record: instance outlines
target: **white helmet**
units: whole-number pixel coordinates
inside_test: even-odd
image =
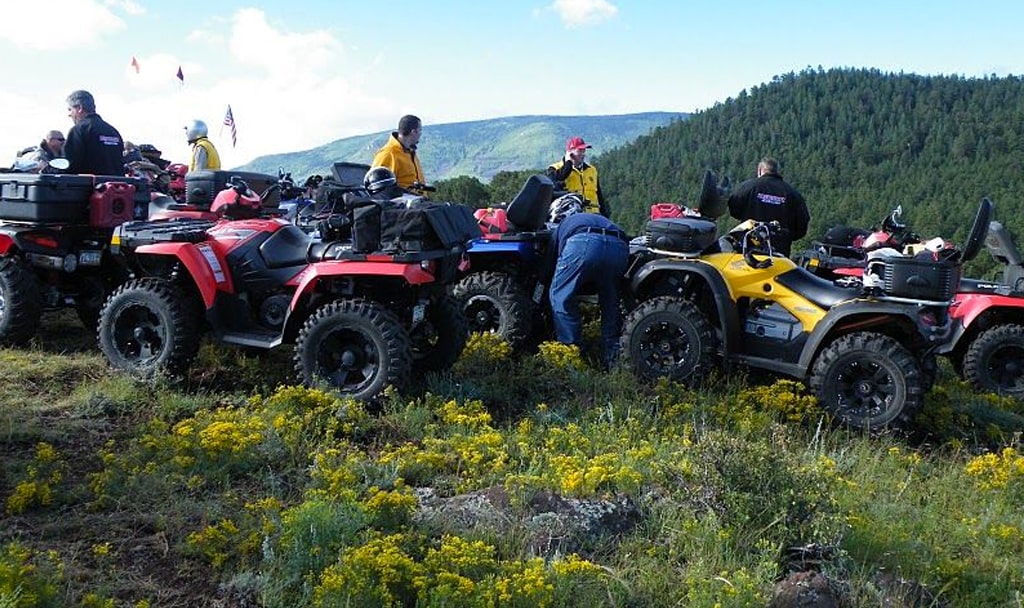
[[[208,129],[206,123],[199,119],[191,121],[191,124],[185,127],[186,133],[186,138],[189,143],[192,143],[200,138],[208,136]]]
[[[577,193],[569,193],[556,199],[550,204],[549,211],[549,222],[558,224],[567,217],[574,214],[582,212],[584,208],[584,200],[582,196]]]

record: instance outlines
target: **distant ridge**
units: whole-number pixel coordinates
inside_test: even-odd
[[[446,124],[425,124],[420,148],[423,167],[429,182],[461,176],[473,176],[486,182],[498,172],[545,167],[562,155],[566,138],[578,134],[593,146],[591,158],[627,144],[659,127],[687,118],[689,114],[678,112],[645,112],[632,114],[589,116],[563,116],[537,115],[506,117]],[[391,131],[339,139],[310,150],[259,157],[235,169],[275,174],[282,168],[298,179],[315,174],[327,174],[335,161],[370,163],[374,153],[386,140]]]

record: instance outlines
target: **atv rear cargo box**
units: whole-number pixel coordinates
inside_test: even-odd
[[[94,182],[92,175],[40,174],[23,174],[14,173],[0,175],[0,219],[53,223],[84,223],[88,220],[89,210],[88,202],[93,191]]]
[[[882,281],[882,288],[885,294],[890,296],[935,301],[947,301],[952,299],[959,285],[960,267],[952,263],[940,261],[921,260],[910,257],[885,257],[881,266],[880,273]],[[879,267],[871,265],[877,271]]]
[[[262,197],[270,186],[278,183],[278,178],[272,175],[253,172],[221,170],[199,170],[190,172],[185,175],[186,191],[186,204],[208,209],[219,192],[227,187],[229,181],[232,176],[237,176],[241,179],[258,195]],[[276,187],[263,201],[263,206],[276,208],[280,201],[280,192]]]
[[[717,225],[712,221],[690,217],[679,217],[654,220],[648,221],[645,233],[647,246],[653,249],[696,255],[708,248],[717,240]]]

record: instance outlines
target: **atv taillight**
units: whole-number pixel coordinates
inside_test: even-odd
[[[30,234],[25,237],[26,241],[30,242],[44,248],[55,249],[58,247],[58,243],[56,239],[50,236],[39,234]]]
[[[934,327],[938,325],[938,321],[934,313],[927,311],[922,311],[919,316],[922,324],[928,327]]]

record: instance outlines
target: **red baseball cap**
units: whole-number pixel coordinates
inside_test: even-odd
[[[566,143],[566,151],[572,151],[580,149],[588,149],[593,146],[587,144],[581,137],[575,136],[568,139]]]

